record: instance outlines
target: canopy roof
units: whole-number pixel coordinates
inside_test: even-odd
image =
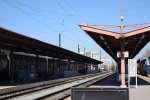
[[[83,29],[92,39],[108,53],[112,58],[118,62],[117,53],[118,50],[119,52],[121,48],[120,45],[120,33],[118,32],[111,31],[99,28],[97,28],[87,24],[83,24],[79,26]],[[125,40],[125,51],[129,51],[129,57],[130,59],[135,57],[145,45],[149,42],[150,38],[150,26],[146,26],[148,27],[143,27],[138,29],[127,32],[124,32]]]

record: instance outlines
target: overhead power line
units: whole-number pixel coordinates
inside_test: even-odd
[[[62,2],[61,4],[59,0],[56,0],[56,2],[66,13],[74,22],[77,26],[78,28],[78,23],[74,17],[72,16],[70,16],[70,14],[66,8],[62,5]],[[63,35],[72,41],[76,43],[78,43],[76,41],[67,36],[63,34]]]
[[[15,5],[14,5],[7,1],[3,0],[1,0],[10,6],[16,9],[30,17],[33,21],[34,20],[43,25],[49,29],[50,29],[58,34],[59,31],[56,30],[49,26],[45,23],[37,18],[28,13],[20,7],[18,7]],[[64,34],[60,34],[63,36],[73,42],[73,43],[77,44],[77,42]],[[40,14],[41,14],[41,13],[35,10],[30,7],[28,7],[22,4],[22,3],[16,2],[20,4],[18,5],[20,5],[24,7],[26,7]],[[62,24],[63,26],[64,22],[63,20]],[[14,3],[14,2],[13,1],[13,3]]]
[[[21,7],[24,7],[29,9],[39,14],[40,15],[48,18],[52,21],[59,23],[58,20],[55,19],[49,16],[44,13],[43,13],[39,10],[35,9],[35,8],[25,4],[21,2],[17,1],[18,2],[13,2],[19,5]],[[22,8],[20,8],[20,9],[21,9]]]
[[[20,11],[28,16],[37,22],[41,24],[49,29],[51,29],[53,31],[58,32],[56,30],[49,26],[45,23],[33,16],[27,12],[20,8],[12,4],[5,0],[2,0],[3,2],[16,9]]]
[[[70,14],[64,6],[63,8],[63,5],[57,0],[55,0],[56,2],[66,13],[77,25],[78,23],[74,18],[74,17],[70,15]]]
[[[67,0],[63,0],[72,10],[73,11],[75,12],[77,16],[81,16],[80,19],[82,16],[83,21],[87,22],[87,20],[85,20],[85,18],[78,13]]]

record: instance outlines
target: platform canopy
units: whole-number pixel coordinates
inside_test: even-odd
[[[71,60],[83,62],[87,63],[98,64],[102,63],[102,62],[88,57],[74,52],[57,46],[47,43],[41,41],[30,37],[26,36],[20,34],[9,30],[4,28],[0,27],[0,49],[10,50],[12,51],[19,52],[23,52],[27,53],[36,54],[44,56],[49,56],[55,58],[65,59],[69,59]]]
[[[116,32],[107,30],[100,28],[98,28],[88,24],[81,24],[83,25],[79,25],[93,40],[109,54],[117,63],[119,61],[117,57],[117,51],[120,51],[121,48],[120,43],[120,32]],[[124,47],[125,45],[125,51],[129,51],[129,57],[130,59],[135,57],[140,51],[150,40],[150,26],[145,26],[147,27],[138,28],[138,29],[127,32],[125,32],[123,33],[125,38],[125,42]]]

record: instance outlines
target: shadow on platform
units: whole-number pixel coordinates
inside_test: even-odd
[[[117,81],[117,74],[114,74],[109,77],[97,82],[94,84],[92,85],[103,86],[120,86],[120,82]],[[137,85],[150,85],[150,83],[138,77],[137,80]],[[132,85],[136,84],[135,83],[135,78],[132,78],[131,82],[129,83]],[[126,86],[128,84],[127,80],[126,82]]]
[[[114,74],[109,77],[95,83],[94,85],[101,86],[119,86],[119,82],[117,80],[117,74]]]
[[[150,83],[146,81],[141,78],[137,77],[137,85],[150,85]],[[131,85],[135,84],[135,79],[134,77],[131,81]]]

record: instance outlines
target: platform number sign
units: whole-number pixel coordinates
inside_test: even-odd
[[[129,57],[129,53],[130,52],[126,51],[124,52],[123,53],[125,58],[128,58]],[[121,58],[121,52],[119,51],[117,51],[117,58]]]
[[[130,85],[130,81],[131,77],[134,78],[135,78],[135,82],[136,84],[135,84],[137,88],[137,61],[136,59],[128,59],[128,75],[129,79],[128,77],[129,87]]]

